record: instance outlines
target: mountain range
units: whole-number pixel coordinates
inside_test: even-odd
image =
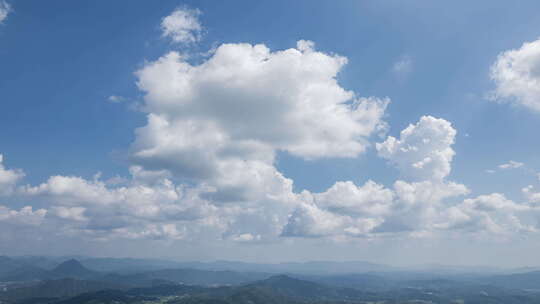
[[[106,303],[141,303],[151,298],[170,297],[168,304],[187,303],[319,303],[369,301],[396,301],[400,299],[414,299],[424,301],[415,303],[451,303],[457,299],[470,299],[468,303],[538,303],[533,301],[540,292],[540,271],[509,273],[502,272],[494,274],[488,270],[482,273],[476,271],[417,271],[398,269],[362,262],[350,263],[351,268],[346,272],[347,262],[326,262],[267,264],[255,264],[223,261],[210,263],[183,263],[158,260],[118,259],[84,259],[80,261],[72,257],[63,259],[50,259],[46,257],[0,257],[0,303],[34,304],[55,303]],[[325,273],[324,268],[335,268]],[[92,302],[96,297],[102,300]],[[255,269],[270,271],[252,271]],[[282,268],[287,271],[277,272]]]

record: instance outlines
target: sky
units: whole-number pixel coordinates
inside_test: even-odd
[[[540,247],[540,143],[536,138],[540,121],[540,2],[524,1],[510,5],[505,1],[293,1],[70,1],[66,0],[36,1],[0,0],[0,255],[71,255],[153,257],[181,260],[234,260],[256,262],[328,260],[360,260],[397,265],[435,263],[461,265],[538,266],[537,253]]]

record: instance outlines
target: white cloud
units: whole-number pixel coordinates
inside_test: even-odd
[[[40,225],[48,211],[44,209],[39,209],[34,211],[31,206],[26,206],[20,209],[19,211],[10,209],[8,207],[0,205],[0,224],[9,224],[20,225],[27,226],[25,225],[35,226]]]
[[[393,233],[407,233],[428,232],[432,231],[439,220],[440,215],[447,207],[446,201],[469,193],[469,189],[464,185],[452,182],[432,181],[425,181],[409,183],[404,181],[399,180],[394,183],[394,190],[396,194],[396,202],[392,212],[381,226],[377,228],[378,232]]]
[[[86,208],[82,207],[70,207],[56,206],[58,207],[53,207],[53,211],[55,215],[63,219],[67,219],[77,221],[86,221],[89,219],[84,216],[84,212],[86,211]]]
[[[27,198],[46,202],[50,205],[51,215],[55,216],[57,221],[62,220],[69,222],[63,224],[68,225],[71,231],[77,231],[91,237],[100,238],[107,236],[107,238],[119,237],[132,238],[143,237],[156,238],[170,236],[176,238],[184,234],[181,227],[211,215],[215,209],[199,198],[197,193],[193,190],[175,186],[167,179],[154,180],[152,185],[143,183],[135,174],[127,186],[110,187],[104,182],[97,179],[90,181],[79,177],[65,176],[53,176],[45,183],[34,187],[30,186],[22,187],[19,192]],[[180,226],[173,229],[172,224]],[[135,170],[136,174],[142,173]]]
[[[162,36],[170,38],[174,43],[194,43],[200,41],[202,30],[203,29],[198,18],[201,13],[197,9],[177,8],[168,16],[162,19],[161,26],[163,32]]]
[[[291,237],[328,237],[351,236],[366,236],[377,226],[383,222],[383,217],[392,212],[394,195],[392,191],[372,181],[368,181],[362,186],[358,187],[353,182],[338,182],[326,191],[321,193],[312,193],[304,190],[298,198],[301,202],[290,216],[282,232],[282,236]]]
[[[139,167],[131,168],[132,177],[120,185],[110,184],[96,176],[92,181],[72,176],[52,176],[48,181],[37,186],[26,186],[19,189],[18,193],[27,199],[43,203],[49,206],[49,233],[60,234],[64,233],[99,240],[109,240],[117,238],[138,239],[187,239],[198,240],[203,234],[207,241],[225,239],[236,241],[247,241],[246,235],[253,235],[252,241],[259,241],[277,236],[285,223],[287,215],[291,210],[295,196],[292,192],[292,182],[282,177],[272,166],[246,173],[246,177],[250,177],[254,180],[234,181],[235,177],[230,175],[234,187],[230,190],[227,184],[216,184],[211,186],[205,183],[194,186],[181,185],[176,187],[162,172],[148,172]],[[241,168],[232,168],[230,173],[243,172]],[[245,188],[236,189],[238,183],[246,183]],[[273,184],[273,178],[278,182]]]
[[[291,237],[325,237],[346,235],[355,236],[362,236],[367,234],[375,227],[380,224],[380,220],[369,218],[360,218],[356,219],[348,216],[339,215],[320,208],[313,204],[303,203],[290,215],[287,225],[283,228],[282,236]]]
[[[519,204],[507,199],[503,194],[495,193],[487,195],[482,195],[475,198],[466,199],[460,204],[445,210],[445,221],[439,225],[439,228],[454,230],[463,230],[475,233],[481,233],[485,232],[500,235],[507,235],[520,232],[537,232],[538,215],[538,211],[533,209],[528,204]]]
[[[536,192],[535,193],[534,188],[532,185],[528,185],[528,186],[521,189],[522,193],[525,197],[528,202],[533,203],[540,203],[540,192]]]
[[[49,207],[49,222],[57,231],[99,239],[123,238],[180,239],[201,237],[237,241],[263,241],[278,237],[287,222],[287,217],[300,202],[293,190],[293,182],[281,174],[274,166],[276,152],[281,150],[308,159],[324,157],[355,157],[367,149],[369,137],[386,129],[386,124],[382,120],[388,100],[358,97],[338,85],[336,75],[346,62],[345,58],[315,51],[313,42],[299,41],[296,49],[272,52],[263,45],[229,44],[220,46],[207,61],[195,66],[188,63],[177,53],[171,53],[143,67],[137,74],[139,87],[146,92],[144,109],[148,114],[148,124],[136,131],[136,140],[131,148],[131,179],[116,177],[121,183],[102,181],[99,174],[90,180],[74,176],[53,176],[40,185],[21,187],[17,193]],[[357,203],[364,201],[364,206],[347,206],[355,202],[340,201],[343,205],[334,207],[367,214],[384,212],[384,197],[393,195],[372,181],[361,188],[348,184],[336,184],[358,194]],[[356,233],[363,231],[362,220],[354,219],[355,223],[345,227]],[[318,196],[321,201],[328,200],[334,195],[331,190]],[[175,186],[172,180],[188,183]],[[367,197],[380,193],[381,198]]]
[[[11,7],[6,1],[2,0],[0,0],[0,24],[7,19],[8,15],[11,11]]]
[[[0,206],[0,221],[7,223],[46,223],[43,229],[54,233],[77,234],[84,237],[101,240],[120,238],[135,239],[252,242],[276,241],[280,237],[334,238],[339,239],[351,237],[374,238],[392,236],[420,236],[449,231],[482,232],[504,234],[513,231],[535,231],[532,219],[538,212],[532,204],[516,204],[498,193],[462,200],[470,191],[465,185],[447,180],[455,152],[452,147],[457,133],[449,121],[427,115],[401,131],[399,138],[390,136],[375,146],[379,156],[397,166],[403,176],[389,188],[370,180],[359,186],[350,181],[339,181],[324,192],[293,192],[293,181],[282,174],[275,166],[276,154],[281,151],[308,160],[335,157],[359,157],[370,145],[369,138],[386,130],[387,126],[383,119],[389,100],[361,97],[339,85],[337,75],[348,60],[344,57],[317,51],[313,42],[300,40],[295,48],[273,52],[264,45],[226,44],[217,47],[209,58],[195,64],[175,51],[145,65],[136,73],[139,87],[146,95],[141,110],[147,113],[147,124],[135,132],[136,139],[130,148],[130,176],[102,180],[99,174],[92,179],[73,176],[52,176],[42,184],[20,187],[17,194],[36,202],[36,206],[47,206],[47,210],[25,207],[19,211]],[[163,20],[164,35],[180,42],[194,42],[199,39],[200,27],[184,27],[187,17],[178,10]],[[0,193],[12,194],[23,172],[4,169],[0,159]],[[532,202],[537,195],[528,187],[524,192]],[[510,161],[507,168],[520,167],[521,163]],[[171,21],[179,16],[185,20],[178,24]],[[119,101],[121,97],[111,96],[110,101]],[[188,32],[175,31],[179,26]]]
[[[509,50],[499,54],[498,58],[491,68],[491,78],[495,83],[496,87],[493,93],[493,98],[502,101],[508,101],[535,111],[540,111],[540,39],[534,41],[525,43],[518,49]]]
[[[10,195],[12,193],[17,182],[24,177],[25,174],[20,170],[9,170],[4,167],[3,162],[3,156],[4,155],[0,154],[0,196]]]
[[[398,181],[394,184],[394,189],[387,189],[370,181],[359,188],[350,182],[339,182],[324,193],[312,193],[304,191],[300,198],[302,202],[290,216],[286,225],[283,230],[282,235],[288,237],[360,237],[375,238],[387,235],[411,235],[439,230],[443,220],[440,215],[446,212],[447,206],[442,202],[446,199],[468,194],[469,190],[464,185],[453,183],[435,183],[428,181],[413,183]]]
[[[399,180],[394,183],[394,189],[401,203],[407,206],[410,206],[420,204],[435,204],[447,198],[468,194],[469,190],[465,185],[452,182],[443,182],[426,181],[409,183]]]
[[[400,133],[400,139],[390,136],[382,143],[377,143],[376,146],[379,156],[384,158],[397,165],[401,172],[406,177],[413,178],[419,180],[433,179],[438,180],[444,179],[451,172],[451,162],[455,153],[451,146],[454,142],[456,131],[449,122],[443,119],[439,119],[429,116],[423,116],[416,125],[410,125]]]
[[[371,181],[360,187],[355,186],[352,182],[338,182],[324,193],[302,193],[301,199],[304,203],[299,206],[290,218],[283,232],[284,236],[331,237],[357,236],[368,237],[376,237],[380,235],[408,234],[415,235],[429,233],[435,230],[446,208],[445,200],[468,194],[470,190],[464,185],[444,180],[450,171],[454,151],[451,149],[456,132],[447,121],[424,115],[416,125],[411,125],[402,131],[399,139],[390,136],[382,143],[376,145],[379,155],[398,165],[404,176],[412,178],[412,182],[401,180],[396,181],[392,190]]]
[[[505,163],[498,166],[499,169],[514,169],[518,168],[523,167],[524,163],[511,160],[507,163]]]
[[[375,216],[384,215],[390,213],[391,211],[394,194],[391,190],[384,188],[384,186],[371,181],[366,182],[363,186],[358,187],[352,182],[348,181],[346,182],[337,182],[325,192],[313,194],[313,199],[317,205],[322,207],[334,213],[347,215],[368,216]]]
[[[145,109],[149,112],[148,125],[138,130],[133,155],[133,160],[148,168],[170,168],[178,175],[189,178],[203,178],[218,174],[222,162],[239,160],[254,160],[272,164],[277,149],[308,159],[324,157],[355,157],[367,148],[367,137],[385,127],[382,118],[388,101],[371,98],[356,98],[353,93],[340,87],[335,78],[340,69],[347,62],[345,58],[314,51],[308,42],[299,42],[299,48],[272,52],[264,45],[232,44],[221,45],[209,60],[197,66],[192,66],[178,53],[172,52],[138,71],[139,87],[147,93]]]
[[[255,236],[249,233],[243,233],[245,234],[236,235],[232,237],[232,241],[233,240],[237,242],[252,242],[257,241],[261,239],[261,236],[259,235],[255,235]]]
[[[516,169],[524,167],[525,164],[524,163],[511,160],[506,163],[501,164],[496,167],[498,168],[492,169],[488,169],[484,171],[489,174],[493,174],[497,172],[497,170],[505,170]]]
[[[293,182],[281,174],[274,166],[276,151],[284,151],[308,160],[326,157],[356,157],[368,147],[368,137],[386,130],[386,125],[382,119],[389,100],[359,97],[339,86],[336,76],[346,62],[345,58],[316,51],[312,41],[299,41],[296,48],[272,52],[265,45],[227,44],[219,46],[208,60],[198,65],[192,65],[178,53],[172,52],[147,65],[137,72],[139,88],[146,92],[144,109],[148,114],[148,124],[136,131],[136,140],[131,149],[131,160],[144,171],[168,171],[174,179],[194,182],[200,199],[217,208],[220,217],[219,224],[222,238],[237,241],[246,240],[248,234],[258,241],[278,236],[287,222],[287,216],[299,203],[297,195],[293,191]],[[366,207],[357,207],[357,212],[371,212],[379,207],[368,206],[375,199],[364,197]],[[374,188],[378,186],[373,183],[366,186]]]

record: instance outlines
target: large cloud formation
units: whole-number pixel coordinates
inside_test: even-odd
[[[172,52],[147,63],[136,72],[138,86],[145,96],[142,109],[147,116],[147,124],[135,130],[135,140],[129,150],[130,177],[103,181],[98,174],[92,180],[74,176],[52,176],[39,185],[19,185],[25,174],[20,170],[6,168],[0,155],[0,198],[11,202],[0,205],[0,231],[14,231],[40,226],[38,237],[48,237],[52,234],[106,241],[114,239],[182,240],[187,241],[274,242],[291,238],[321,238],[338,239],[394,237],[422,237],[445,233],[510,235],[514,232],[538,233],[539,195],[530,187],[522,189],[528,202],[516,203],[497,193],[464,198],[470,191],[465,185],[449,180],[456,132],[450,121],[426,115],[400,132],[398,137],[390,136],[374,146],[378,155],[399,170],[400,178],[389,187],[368,179],[362,186],[349,181],[339,181],[325,191],[317,193],[306,190],[294,192],[292,181],[276,169],[276,155],[281,151],[305,160],[342,157],[352,158],[361,156],[372,144],[373,135],[382,135],[388,129],[383,117],[390,100],[371,97],[362,97],[340,85],[336,77],[348,60],[344,57],[315,50],[313,42],[300,40],[294,48],[272,52],[266,45],[244,43],[222,44],[208,57],[196,63],[185,54]],[[197,18],[199,11],[177,10],[162,20],[163,35],[177,42],[190,43],[197,41],[202,30]],[[514,53],[500,56],[500,61],[526,62]],[[11,233],[0,233],[0,238],[9,237]]]
[[[401,132],[399,140],[391,136],[375,146],[380,156],[389,160],[398,167],[403,176],[412,181],[397,180],[391,190],[370,180],[362,186],[357,186],[350,182],[338,182],[326,192],[317,194],[304,193],[304,204],[294,212],[284,230],[284,236],[317,236],[322,235],[339,237],[346,236],[375,237],[379,235],[390,235],[398,233],[422,234],[433,231],[440,221],[445,220],[441,216],[445,209],[444,200],[466,194],[470,191],[464,185],[446,181],[445,177],[450,173],[451,162],[454,152],[451,146],[454,142],[456,131],[448,121],[424,115],[416,125],[409,126]]]
[[[238,157],[272,162],[274,150],[281,150],[308,159],[324,157],[354,157],[363,152],[368,144],[366,140],[373,132],[385,127],[381,119],[388,101],[371,98],[357,98],[354,93],[339,86],[335,77],[347,60],[343,57],[315,51],[311,42],[299,41],[296,49],[272,52],[265,45],[235,44],[225,44],[218,47],[213,56],[201,65],[191,66],[180,53],[172,52],[149,64],[137,72],[140,89],[146,92],[146,111],[150,112],[148,125],[138,131],[134,157],[144,163],[145,159],[163,159],[167,164],[184,171],[182,174],[204,175],[204,171],[212,171],[219,159]]]
[[[148,171],[165,170],[178,180],[197,182],[202,198],[230,212],[239,204],[249,209],[237,209],[226,235],[258,235],[263,232],[278,233],[290,209],[296,204],[297,196],[292,190],[292,181],[284,177],[274,166],[276,151],[283,151],[307,159],[326,157],[354,157],[364,152],[368,145],[368,137],[386,128],[382,120],[388,99],[361,98],[339,86],[335,77],[347,60],[343,57],[315,51],[312,41],[299,41],[296,48],[273,52],[263,45],[237,44],[222,44],[208,60],[198,65],[192,65],[178,53],[172,52],[149,64],[137,72],[139,88],[146,92],[145,109],[148,113],[148,125],[136,131],[137,137],[132,147],[132,161]],[[254,228],[258,231],[242,231]]]
[[[459,200],[459,196],[466,195],[469,191],[464,185],[445,180],[450,170],[439,170],[450,165],[425,167],[431,170],[418,175],[414,163],[445,150],[448,155],[453,155],[452,145],[456,131],[447,121],[424,116],[417,123],[406,128],[399,138],[389,137],[378,146],[381,153],[401,170],[410,170],[410,180],[397,180],[391,189],[370,180],[360,187],[349,181],[337,182],[325,192],[315,193],[305,190],[299,193],[292,192],[292,180],[286,178],[270,163],[251,161],[240,167],[231,166],[227,176],[217,176],[192,184],[174,184],[175,174],[165,169],[147,170],[137,164],[130,167],[131,177],[119,185],[100,180],[98,175],[92,180],[69,176],[54,176],[41,185],[17,187],[16,193],[27,199],[45,203],[49,210],[24,207],[19,211],[2,206],[0,210],[0,225],[31,226],[40,224],[56,234],[74,235],[100,240],[109,240],[117,238],[138,239],[197,240],[227,240],[235,242],[260,242],[277,241],[280,237],[341,239],[348,238],[370,238],[399,236],[424,237],[442,233],[466,233],[510,236],[514,233],[537,233],[540,211],[535,194],[530,186],[522,191],[529,196],[530,202],[516,203],[497,193]],[[383,148],[389,141],[407,147],[407,158],[399,154],[389,154]],[[21,172],[4,168],[4,172]],[[15,185],[12,181],[10,187],[12,193]],[[410,155],[414,151],[419,155]]]
[[[535,111],[540,111],[540,39],[530,42],[524,43],[520,48],[506,51],[500,54],[491,68],[491,78],[495,83],[496,87],[494,91],[494,96],[497,100],[508,101]]]
[[[40,185],[19,187],[17,194],[50,207],[46,216],[50,223],[64,233],[78,233],[98,239],[116,238],[197,239],[200,235],[234,241],[263,241],[279,237],[288,220],[288,216],[299,203],[299,194],[293,191],[293,181],[285,177],[275,167],[276,152],[281,151],[309,160],[326,157],[356,157],[367,149],[370,137],[387,129],[383,117],[388,100],[359,97],[339,85],[335,78],[347,60],[343,57],[315,51],[312,41],[299,41],[296,48],[273,52],[263,45],[225,44],[218,47],[210,58],[198,65],[192,65],[180,53],[172,52],[146,65],[137,72],[139,88],[146,93],[143,109],[148,115],[147,125],[136,130],[136,139],[131,148],[131,177],[118,186],[99,179],[89,180],[74,176],[53,176]],[[368,206],[374,199],[365,198],[365,207],[344,206],[360,214],[376,212],[377,207]],[[373,183],[366,186],[366,191],[383,191],[385,197],[392,194]],[[337,184],[327,195],[347,189]]]

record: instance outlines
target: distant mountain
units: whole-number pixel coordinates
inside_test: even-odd
[[[296,279],[286,275],[278,275],[245,286],[245,288],[252,288],[263,289],[279,295],[297,299],[337,300],[349,300],[363,298],[367,297],[367,293],[361,291],[356,289],[330,286],[309,281]]]
[[[226,270],[260,272],[272,273],[276,274],[283,273],[290,273],[320,275],[337,274],[360,273],[374,272],[395,271],[400,269],[394,267],[378,264],[360,261],[337,262],[323,261],[318,261],[291,263],[263,264],[249,263],[230,261],[216,261],[214,262],[189,262],[179,263],[182,267],[206,270]]]
[[[312,275],[300,275],[290,274],[294,277],[300,279],[316,282],[322,284],[333,286],[353,288],[363,290],[376,291],[385,290],[396,287],[399,284],[393,279],[376,274],[370,273],[362,273],[358,274],[349,274],[327,275],[322,275],[318,276]]]
[[[130,304],[153,303],[182,304],[347,304],[374,303],[430,303],[453,304],[461,303],[474,304],[540,304],[540,293],[523,291],[473,283],[459,282],[443,279],[422,281],[400,282],[405,284],[377,292],[371,292],[333,286],[298,279],[285,275],[278,275],[247,284],[235,286],[207,287],[178,284],[171,284],[125,290],[120,287],[116,287],[98,282],[68,279],[60,281],[47,281],[30,288],[21,288],[8,291],[22,296],[23,301],[1,300],[8,304]],[[76,294],[91,288],[108,289],[84,293],[68,299],[60,295]]]
[[[86,267],[93,270],[103,272],[128,273],[138,273],[138,272],[178,268],[189,268],[181,263],[172,261],[153,259],[116,258],[86,258],[80,260],[81,264]]]
[[[102,274],[90,270],[81,265],[77,260],[72,259],[62,263],[51,270],[48,270],[30,265],[23,264],[12,270],[0,276],[0,281],[35,281],[68,278],[87,279],[100,277]]]
[[[27,265],[23,265],[11,271],[0,276],[0,281],[16,282],[17,281],[35,281],[51,279],[55,278],[54,274],[50,271],[38,267]]]
[[[263,273],[244,273],[232,271],[212,271],[192,269],[165,269],[126,275],[113,274],[109,274],[101,278],[101,280],[117,282],[123,282],[135,286],[150,286],[156,280],[163,280],[175,283],[191,285],[211,286],[228,285],[235,285],[244,284],[269,277],[270,275]]]
[[[69,260],[62,263],[56,267],[51,271],[54,276],[60,278],[78,278],[80,279],[98,277],[99,273],[90,270],[86,268],[78,261],[74,259]]]
[[[159,300],[155,297],[143,296],[132,296],[120,291],[116,290],[103,290],[92,293],[81,294],[72,298],[58,301],[51,303],[58,304],[118,304],[120,303],[131,304],[150,303],[146,301],[152,301],[154,303],[161,303],[161,301],[157,302]],[[43,304],[48,304],[46,303],[40,303]]]
[[[51,270],[55,267],[62,262],[66,260],[61,258],[55,257],[33,256],[20,256],[16,257],[11,257],[13,260],[21,264],[32,266],[40,268],[47,270]]]
[[[120,283],[104,282],[92,281],[73,279],[63,279],[59,280],[49,280],[38,283],[34,285],[18,288],[10,289],[4,292],[0,292],[0,300],[12,302],[24,299],[35,298],[61,298],[72,297],[83,293],[107,289],[126,289],[126,287]]]
[[[24,264],[6,256],[0,256],[0,277],[6,275],[20,267],[24,266]]]
[[[480,278],[479,280],[486,284],[490,284],[507,288],[518,289],[529,289],[533,290],[540,291],[540,271],[531,271],[533,272],[520,273],[504,275],[500,275]]]
[[[341,303],[350,300],[366,299],[365,294],[358,291],[331,287],[311,282],[296,279],[283,275],[278,275],[246,285],[231,287],[200,287],[181,285],[167,285],[148,288],[132,289],[126,292],[116,291],[101,291],[82,295],[66,300],[44,303],[67,304],[120,303],[139,303],[140,297],[145,296],[150,298],[155,297],[172,296],[167,303],[172,304],[274,304]]]
[[[183,262],[166,260],[154,259],[114,258],[78,258],[82,265],[92,270],[103,272],[131,273],[155,270],[188,268],[193,269],[219,271],[223,271],[227,270],[241,272],[262,272],[278,274],[283,273],[316,274],[340,274],[357,273],[376,272],[395,271],[400,269],[398,268],[385,265],[361,261],[347,261],[343,262],[321,261],[299,262],[264,264],[230,261],[196,262]]]
[[[455,265],[433,264],[425,264],[413,266],[403,267],[402,270],[408,272],[421,272],[436,273],[440,275],[443,274],[497,274],[504,273],[506,269],[496,267],[486,266],[465,266]]]

